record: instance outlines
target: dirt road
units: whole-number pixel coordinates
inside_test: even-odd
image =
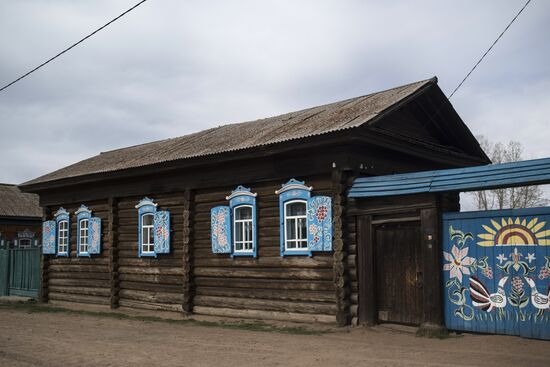
[[[28,313],[22,310],[0,309],[0,366],[186,366],[365,366],[369,365],[384,366],[544,366],[550,363],[550,342],[523,339],[515,337],[469,335],[441,340],[420,338],[409,332],[397,331],[382,327],[372,329],[358,328],[319,335],[296,335],[277,332],[262,332],[133,320],[127,320],[60,313]]]

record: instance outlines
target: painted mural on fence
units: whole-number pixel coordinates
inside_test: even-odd
[[[458,213],[444,217],[443,273],[445,296],[445,315],[447,327],[457,330],[509,334],[546,339],[550,339],[550,215],[532,216],[487,217],[487,212],[479,212],[481,217],[474,218],[472,213]]]

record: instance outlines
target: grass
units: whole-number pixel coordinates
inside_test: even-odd
[[[420,326],[416,331],[416,336],[419,337],[436,338],[441,340],[445,339],[462,337],[462,335],[452,334],[445,328],[444,327],[440,328],[433,328],[427,327],[427,328]]]
[[[146,316],[130,315],[118,312],[110,312],[73,310],[65,308],[38,304],[34,302],[20,302],[18,303],[0,303],[0,310],[5,309],[17,310],[26,312],[30,314],[35,313],[60,313],[83,316],[94,317],[103,317],[122,320],[129,320],[147,322],[159,322],[184,325],[193,325],[207,327],[216,327],[228,329],[268,332],[276,332],[301,335],[318,335],[329,332],[328,330],[314,330],[299,326],[291,326],[291,327],[271,325],[261,321],[220,322],[189,319],[170,319],[152,316]]]

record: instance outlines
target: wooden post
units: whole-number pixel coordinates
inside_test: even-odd
[[[184,313],[191,313],[193,309],[192,280],[192,265],[191,256],[192,248],[193,222],[194,196],[191,189],[186,189],[184,193],[183,227],[183,268],[184,272],[183,277],[183,299],[182,308]]]
[[[50,255],[46,255],[42,254],[41,258],[40,269],[40,285],[38,298],[40,302],[47,303],[49,299],[48,296],[48,283],[49,277],[48,273],[49,263],[49,257]],[[43,207],[43,213],[42,220],[44,221],[48,220],[51,214],[51,210],[47,207]]]
[[[335,168],[332,172],[333,217],[333,278],[335,287],[336,305],[337,306],[336,317],[337,325],[342,326],[346,325],[351,322],[349,281],[346,257],[347,257],[346,250],[344,242],[346,227],[344,222],[345,218],[345,177],[341,170]]]
[[[119,301],[120,283],[118,269],[118,237],[117,233],[118,229],[118,212],[117,207],[118,203],[116,198],[109,197],[108,202],[109,209],[108,216],[108,237],[110,245],[109,254],[110,289],[110,306],[113,310],[119,307]]]
[[[443,309],[440,260],[441,252],[441,243],[439,227],[439,213],[438,208],[421,209],[422,243],[423,273],[423,323],[421,327],[427,329],[440,329],[443,324]]]
[[[358,259],[357,263],[358,271],[358,319],[359,323],[364,323],[369,326],[374,326],[377,322],[377,306],[375,276],[375,261],[374,240],[372,222],[372,215],[357,217],[357,255]]]

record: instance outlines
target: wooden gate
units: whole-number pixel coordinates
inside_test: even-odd
[[[35,248],[21,249],[14,249],[0,250],[0,295],[14,295],[32,297],[37,297],[40,283],[40,247]]]
[[[533,208],[526,209],[443,214],[443,277],[445,318],[448,329],[513,335],[550,340],[550,208]]]
[[[375,237],[376,247],[375,251],[376,265],[376,294],[378,306],[378,321],[417,325],[421,323],[422,309],[422,282],[421,278],[422,266],[420,253],[421,235],[420,222],[412,222],[408,223],[391,223],[375,226]]]

